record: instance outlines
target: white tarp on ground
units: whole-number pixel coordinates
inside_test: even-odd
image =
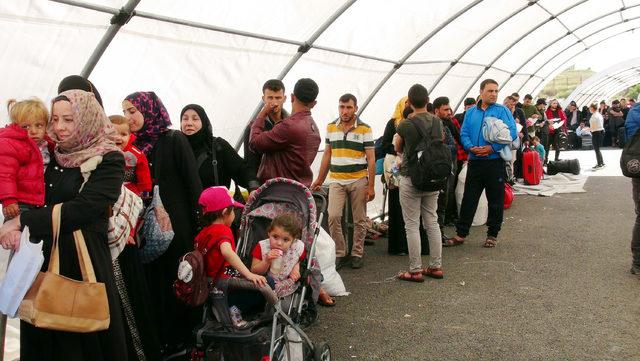
[[[622,176],[619,164],[621,149],[608,149],[602,151],[604,163],[608,166],[606,168],[595,171],[591,169],[595,164],[595,153],[593,150],[589,151],[573,151],[561,152],[561,159],[578,159],[581,167],[581,173],[577,175],[562,173],[550,176],[546,175],[539,185],[531,186],[518,183],[513,187],[516,194],[526,194],[540,196],[551,196],[562,193],[578,193],[585,192],[584,186],[589,176]],[[555,154],[552,150],[550,160]]]

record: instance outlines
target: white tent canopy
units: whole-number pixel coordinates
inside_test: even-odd
[[[296,79],[309,76],[318,82],[321,91],[313,115],[320,126],[337,117],[337,98],[348,91],[358,97],[362,119],[372,126],[376,136],[381,135],[396,103],[413,83],[423,83],[434,97],[447,95],[457,109],[465,97],[477,95],[480,82],[486,78],[497,79],[503,96],[514,92],[535,94],[558,73],[612,41],[631,34],[640,26],[640,0],[457,0],[447,1],[401,0],[397,1],[375,0],[234,0],[201,1],[141,0],[29,0],[3,0],[0,4],[0,31],[4,77],[0,100],[36,96],[47,101],[54,96],[60,79],[71,74],[87,75],[100,91],[108,114],[120,113],[120,102],[129,92],[154,90],[166,105],[176,127],[180,108],[189,103],[200,103],[212,118],[215,133],[233,143],[240,139],[244,128],[259,106],[262,84],[269,78],[282,78],[290,93]],[[625,54],[611,57],[611,63],[624,60]]]
[[[568,100],[575,100],[578,106],[588,105],[601,99],[608,99],[618,93],[636,84],[640,83],[640,58],[633,58],[610,67],[590,77],[575,89],[568,98]]]

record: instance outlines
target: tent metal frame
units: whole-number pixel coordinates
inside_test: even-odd
[[[640,27],[636,27],[619,32],[600,40],[597,42],[581,50],[577,53],[573,55],[559,65],[550,72],[533,88],[535,90],[531,93],[537,93],[544,84],[544,80],[567,64],[568,63],[584,52],[612,38],[623,34],[628,32],[632,32],[640,28]],[[567,49],[578,44],[577,42],[571,46],[567,48]],[[519,89],[522,89],[526,84],[525,84]],[[545,66],[543,65],[538,71]]]
[[[591,24],[595,21],[597,21],[612,15],[618,13],[622,16],[622,12],[636,7],[640,6],[639,4],[626,7],[620,9],[601,15],[582,24],[569,32],[560,36],[545,44],[541,49],[545,49],[557,42],[562,40],[568,36],[573,33]],[[504,88],[514,76],[518,75],[518,72],[532,60],[537,56],[540,56],[535,51],[532,55],[523,62],[521,64],[513,73],[510,77],[504,84],[501,88]],[[576,36],[579,40],[584,41],[585,37],[581,39]],[[621,22],[629,21],[622,18]],[[522,85],[518,91],[518,92],[522,89]],[[620,23],[613,23],[616,25]],[[603,29],[601,27],[600,31]],[[525,83],[529,81],[527,80]]]
[[[422,46],[456,19],[485,0],[474,0],[441,23],[398,60],[383,58],[315,44],[318,38],[346,11],[358,0],[350,0],[342,4],[305,42],[249,32],[135,10],[141,0],[130,0],[120,9],[87,3],[77,0],[49,0],[54,2],[105,13],[113,15],[108,28],[81,71],[81,75],[88,78],[108,47],[119,31],[132,17],[138,17],[168,23],[296,46],[298,50],[277,76],[281,81],[302,57],[311,49],[336,53],[391,64],[392,68],[379,82],[359,108],[358,115],[362,113],[373,99],[395,73],[404,65],[436,64],[449,63],[447,69],[441,73],[428,90],[432,93],[450,71],[458,64],[472,65],[484,68],[458,100],[455,110],[457,109],[476,83],[491,69],[509,74],[509,78],[503,83],[502,89],[516,76],[530,76],[518,87],[518,92],[531,83],[531,79],[536,78],[541,79],[534,88],[534,92],[539,90],[540,86],[548,82],[548,77],[588,49],[607,40],[638,28],[622,31],[588,46],[585,44],[585,40],[603,30],[603,28],[581,38],[575,32],[596,21],[618,13],[622,21],[607,26],[606,28],[619,25],[640,18],[638,17],[624,19],[624,12],[640,6],[640,4],[627,6],[622,0],[622,8],[597,16],[572,30],[558,17],[566,12],[589,1],[590,0],[580,0],[555,14],[548,10],[536,0],[529,1],[484,32],[452,60],[418,61],[408,61]],[[560,52],[560,54],[580,43],[584,44],[584,48],[562,63],[545,77],[538,74],[549,62],[544,63],[533,73],[518,73],[522,68],[538,55],[535,53],[518,66],[515,71],[508,71],[494,66],[511,48],[542,26],[553,20],[557,21],[568,32],[539,48],[544,49],[556,42],[572,35],[578,40]],[[475,45],[491,34],[505,22],[529,8],[534,4],[550,15],[503,49],[489,64],[460,61]],[[247,124],[256,116],[262,105],[260,101]],[[244,136],[236,142],[236,150],[242,146]]]
[[[495,57],[483,71],[479,73],[475,80],[471,82],[469,86],[459,99],[454,109],[458,109],[471,90],[482,77],[490,69],[489,67],[496,63],[499,60],[514,46],[519,42],[526,38],[540,27],[554,20],[558,21],[558,16],[559,16],[579,5],[583,4],[589,0],[582,0],[572,5],[567,7],[556,14],[552,15],[548,18],[538,23],[531,28],[526,32],[516,39],[510,44],[506,47]],[[535,4],[542,8],[546,12],[547,10],[536,2]],[[533,72],[532,74],[537,74],[537,72]]]

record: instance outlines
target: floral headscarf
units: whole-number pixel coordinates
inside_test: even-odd
[[[396,106],[392,117],[395,121],[396,126],[399,126],[398,125],[403,118],[404,120],[403,113],[403,112],[405,108],[405,104],[408,99],[407,95],[399,100]]]
[[[63,95],[70,101],[76,130],[64,142],[59,139],[53,130],[53,122],[50,120],[47,131],[49,135],[57,145],[55,149],[54,154],[58,164],[67,168],[73,168],[78,167],[87,160],[96,156],[100,156],[113,151],[120,151],[114,141],[116,134],[115,130],[105,113],[93,94],[82,90],[70,90],[60,93],[56,99]]]
[[[162,102],[154,92],[137,92],[127,96],[125,99],[132,103],[143,115],[144,121],[142,128],[134,133],[137,138],[133,144],[139,149],[148,157],[156,142],[162,134],[168,131],[171,124],[169,115],[165,107]]]

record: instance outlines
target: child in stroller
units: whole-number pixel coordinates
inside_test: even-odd
[[[259,242],[252,251],[252,257],[251,272],[258,274],[267,275],[267,279],[279,298],[285,297],[293,293],[296,289],[296,283],[300,278],[300,262],[306,258],[306,253],[304,243],[298,239],[301,235],[301,228],[292,214],[283,214],[274,218],[268,230],[268,238]]]
[[[285,360],[289,361],[318,360],[331,360],[330,348],[324,343],[313,343],[304,332],[299,325],[314,322],[316,315],[314,302],[317,298],[321,276],[314,256],[317,233],[316,203],[310,191],[300,183],[287,179],[277,178],[268,181],[249,197],[242,216],[237,253],[246,265],[250,265],[252,260],[252,251],[259,241],[264,240],[273,219],[283,214],[293,214],[298,224],[302,226],[300,239],[306,248],[306,259],[300,264],[301,272],[298,282],[292,283],[293,292],[280,300],[270,286],[258,286],[246,280],[237,278],[227,278],[220,281],[215,285],[205,306],[202,323],[194,330],[195,347],[191,354],[193,360]],[[263,310],[256,314],[244,313],[246,324],[241,327],[234,326],[229,310],[229,299],[237,292],[244,292],[253,291],[253,299],[261,294],[266,304]],[[326,202],[319,202],[324,206]]]

